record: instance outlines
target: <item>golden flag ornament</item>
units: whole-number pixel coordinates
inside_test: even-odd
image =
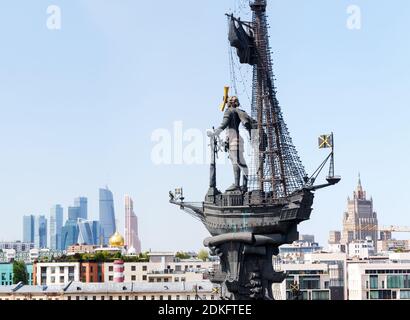
[[[320,149],[327,148],[332,148],[333,144],[332,137],[332,135],[321,135],[319,138],[319,147]]]
[[[223,101],[220,106],[220,110],[223,112],[224,112],[226,104],[228,103],[229,95],[229,91],[230,87],[226,86],[224,88],[224,94]]]

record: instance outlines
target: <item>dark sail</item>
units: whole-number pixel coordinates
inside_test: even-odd
[[[244,28],[242,22],[237,21],[232,17],[230,19],[229,34],[228,38],[230,43],[232,47],[236,48],[239,59],[241,64],[257,65],[257,57],[254,37],[251,31],[247,32]]]

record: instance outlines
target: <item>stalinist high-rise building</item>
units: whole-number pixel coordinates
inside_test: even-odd
[[[364,191],[362,186],[360,176],[359,177],[358,185],[353,194],[353,199],[348,198],[347,212],[344,213],[343,220],[343,229],[341,237],[341,244],[347,244],[355,240],[365,240],[369,235],[372,239],[376,248],[378,237],[378,225],[377,214],[373,210],[373,198],[367,199],[366,196],[366,191]]]
[[[141,244],[140,240],[138,236],[138,219],[134,212],[133,207],[133,201],[130,196],[126,195],[125,198],[125,244],[128,250],[134,250],[137,254],[141,253]]]

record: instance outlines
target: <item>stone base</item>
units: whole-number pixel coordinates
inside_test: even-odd
[[[251,233],[229,233],[219,236],[205,239],[204,244],[211,249],[211,254],[220,256],[220,269],[210,276],[211,282],[220,284],[222,289],[222,299],[229,300],[273,300],[272,287],[272,283],[282,283],[286,276],[286,273],[273,271],[272,257],[278,254],[278,245],[272,237],[260,235],[254,235]]]

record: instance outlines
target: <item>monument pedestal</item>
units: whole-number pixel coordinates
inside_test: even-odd
[[[216,255],[220,257],[220,269],[210,275],[211,282],[221,284],[222,290],[221,295],[224,300],[273,300],[272,287],[272,283],[282,283],[286,276],[285,272],[276,272],[273,267],[273,262],[272,258],[278,254],[278,247],[281,243],[277,241],[281,235],[255,235],[251,233],[243,232],[238,233],[229,233],[205,239],[204,245],[210,248],[211,254]]]

